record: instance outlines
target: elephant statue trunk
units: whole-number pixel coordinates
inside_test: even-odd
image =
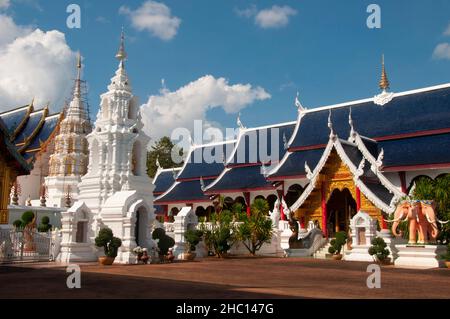
[[[393,223],[391,230],[394,236],[399,237],[401,237],[401,233],[397,233],[397,229],[401,221],[405,219],[408,215],[409,205],[409,203],[405,201],[400,204],[397,208],[394,214],[394,218]]]

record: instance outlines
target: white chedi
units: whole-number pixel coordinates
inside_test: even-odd
[[[133,249],[138,246],[151,248],[155,245],[151,239],[151,226],[154,219],[153,198],[152,194],[154,187],[146,173],[146,148],[150,138],[142,131],[143,127],[139,113],[137,99],[132,93],[130,81],[125,70],[125,63],[126,55],[124,47],[124,38],[122,34],[122,41],[119,51],[116,56],[119,61],[119,67],[111,81],[107,92],[101,95],[101,102],[93,132],[87,136],[90,152],[87,174],[83,176],[79,185],[80,194],[76,203],[63,216],[63,239],[60,260],[65,261],[73,259],[71,253],[77,238],[85,238],[88,248],[83,248],[82,260],[95,260],[97,256],[97,250],[94,246],[94,239],[99,230],[103,227],[109,227],[117,238],[122,239],[122,245],[119,249],[115,262],[124,263],[134,263],[135,259]],[[81,226],[85,234],[77,234],[80,223],[86,223],[85,227]]]
[[[81,180],[81,178],[87,171],[89,150],[86,136],[91,133],[92,129],[88,114],[81,95],[81,56],[78,54],[77,75],[73,97],[60,124],[59,132],[55,139],[54,153],[50,156],[49,165],[49,175],[45,180],[45,184],[48,190],[48,195],[47,206],[52,207],[64,207],[69,206],[78,198],[78,184]]]

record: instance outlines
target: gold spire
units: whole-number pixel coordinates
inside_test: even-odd
[[[381,78],[379,84],[379,86],[382,91],[387,91],[385,90],[389,89],[390,85],[385,68],[384,55],[383,53],[382,58],[382,71]]]
[[[79,51],[78,50],[77,59],[77,79],[76,79],[74,95],[75,96],[79,97],[81,93],[81,67],[82,69],[81,55]]]
[[[124,43],[125,37],[123,27],[122,28],[121,37],[121,41],[119,49],[117,55],[116,53],[116,57],[121,63],[121,65],[123,65],[123,61],[127,58],[127,54],[125,50],[125,46]]]

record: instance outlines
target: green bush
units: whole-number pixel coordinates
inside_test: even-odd
[[[184,235],[185,238],[189,248],[189,252],[192,252],[196,250],[196,246],[201,240],[203,235],[203,231],[199,230],[187,230]]]
[[[369,248],[368,252],[371,256],[375,256],[375,258],[379,261],[383,261],[388,257],[390,253],[388,249],[386,248],[387,246],[383,238],[377,237],[373,239],[371,243],[373,245]]]
[[[415,188],[412,195],[413,199],[420,200],[434,200],[436,204],[436,214],[438,219],[444,221],[450,220],[450,174],[446,174],[433,180],[427,177],[422,177],[415,181]],[[450,244],[450,223],[442,224],[438,225],[440,232],[438,236],[438,241],[444,244]]]
[[[234,226],[232,222],[233,216],[231,212],[227,210],[224,210],[219,214],[216,213],[211,216],[211,228],[207,229],[204,224],[201,224],[201,229],[203,232],[206,245],[219,257],[223,257],[231,248],[234,243],[235,239],[235,230]]]
[[[331,240],[329,250],[328,250],[330,254],[332,254],[339,255],[343,246],[346,242],[347,238],[347,234],[345,232],[341,231],[336,233],[336,238]]]
[[[51,230],[52,229],[52,225],[48,222],[50,222],[50,220],[48,216],[44,216],[41,220],[41,224],[39,225],[38,230],[40,232],[47,232]]]
[[[97,247],[102,247],[104,248],[104,252],[107,257],[111,257],[114,258],[117,256],[118,248],[122,245],[122,241],[118,238],[113,236],[113,233],[111,229],[107,228],[102,228],[99,233],[98,235],[95,239],[95,243]]]
[[[13,226],[17,228],[22,228],[22,221],[20,220],[16,220],[13,222]]]
[[[444,255],[442,255],[442,258],[447,261],[450,261],[450,244],[448,244],[447,247],[447,253]]]
[[[23,213],[21,218],[22,220],[22,226],[24,227],[33,222],[35,215],[32,211],[27,211]]]
[[[249,217],[245,215],[243,223],[238,226],[236,235],[238,240],[240,240],[253,256],[261,248],[264,243],[270,243],[273,234],[272,221],[267,216],[269,210],[269,206],[266,200],[257,198],[251,206],[251,214]]]
[[[161,256],[163,255],[167,255],[170,248],[172,248],[175,244],[175,242],[173,238],[167,235],[166,234],[165,230],[161,228],[158,228],[153,231],[152,236],[153,240],[158,240],[159,255]]]

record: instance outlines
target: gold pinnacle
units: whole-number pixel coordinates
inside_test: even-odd
[[[385,68],[384,55],[383,53],[382,58],[382,71],[381,78],[379,84],[380,89],[384,91],[386,91],[388,88],[389,90],[390,85]]]

